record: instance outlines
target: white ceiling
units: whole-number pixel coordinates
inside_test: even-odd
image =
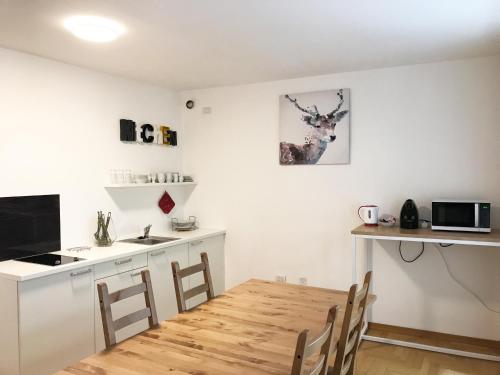
[[[338,72],[495,54],[500,54],[500,0],[28,0],[0,0],[0,45],[69,63],[177,89],[197,88],[274,80]],[[117,41],[107,44],[94,44],[77,39],[62,27],[62,21],[66,16],[84,14],[107,16],[121,22],[129,31]]]

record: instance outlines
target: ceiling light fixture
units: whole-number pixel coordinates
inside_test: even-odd
[[[64,20],[64,27],[77,37],[88,41],[100,43],[109,42],[114,40],[126,32],[126,30],[124,26],[113,20],[107,18],[96,16],[85,16],[73,16]]]

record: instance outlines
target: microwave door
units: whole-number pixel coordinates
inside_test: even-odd
[[[475,203],[459,203],[443,202],[441,203],[435,203],[433,206],[432,216],[433,226],[453,228],[476,228],[479,224],[479,212]]]

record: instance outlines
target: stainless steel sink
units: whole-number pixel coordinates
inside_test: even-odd
[[[164,243],[174,241],[179,239],[180,238],[168,237],[154,236],[150,236],[145,238],[141,236],[141,237],[126,239],[118,241],[120,242],[138,244],[148,245],[152,245]]]

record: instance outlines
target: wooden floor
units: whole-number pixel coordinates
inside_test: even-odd
[[[379,337],[405,341],[410,341],[426,345],[448,348],[463,351],[467,351],[500,357],[500,341],[494,341],[454,335],[428,331],[412,329],[375,323],[369,323],[370,334]]]
[[[357,369],[357,375],[500,375],[500,363],[496,362],[473,359],[403,347],[366,341],[363,341],[358,352]],[[410,339],[409,333],[401,333],[383,332],[379,329],[372,329],[367,332],[374,335],[397,339]],[[415,335],[414,339],[418,342],[419,338]]]

